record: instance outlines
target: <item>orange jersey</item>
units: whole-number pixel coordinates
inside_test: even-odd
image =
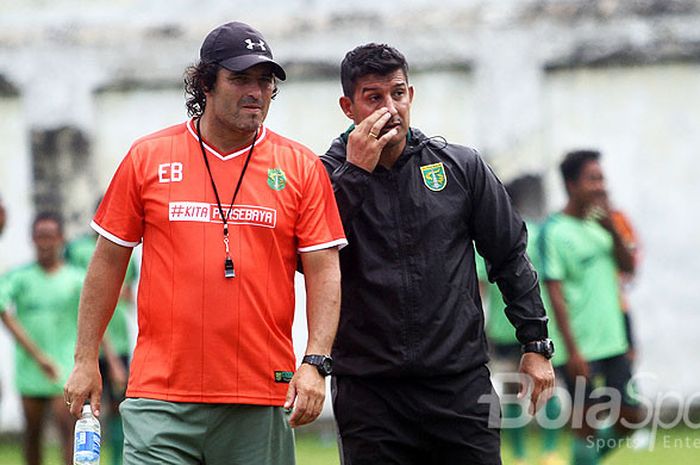
[[[637,251],[638,241],[636,233],[630,221],[624,213],[619,210],[613,210],[610,214],[615,230],[621,237],[627,247],[634,251],[635,255]]]
[[[329,179],[321,161],[307,148],[262,127],[233,208],[228,209],[250,147],[224,156],[205,143],[207,155],[229,226],[231,256],[234,262],[236,278],[224,278],[223,224],[192,120],[166,129],[136,141],[120,165],[91,224],[100,235],[122,246],[134,246],[143,241],[142,269],[138,297],[139,332],[128,384],[127,396],[186,402],[229,403],[272,405],[283,405],[290,374],[296,367],[291,334],[294,310],[294,277],[298,253],[345,245],[346,241]]]

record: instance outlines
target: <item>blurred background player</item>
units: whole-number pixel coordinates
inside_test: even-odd
[[[73,365],[73,352],[76,336],[77,310],[84,273],[79,269],[64,263],[63,258],[64,236],[62,219],[54,213],[41,213],[35,217],[32,228],[32,238],[36,253],[36,261],[9,272],[0,279],[0,317],[18,344],[16,351],[16,382],[21,398],[25,422],[25,460],[28,465],[39,465],[42,461],[42,438],[47,410],[51,411],[58,430],[65,464],[72,464],[72,431],[73,421],[64,404],[62,396],[63,386]]]
[[[0,237],[1,237],[5,227],[6,221],[6,217],[7,217],[5,208],[2,197],[0,194]],[[0,388],[0,400],[2,397],[2,391]],[[1,273],[4,270],[0,270]]]
[[[521,355],[521,345],[516,338],[513,326],[506,317],[503,298],[496,284],[489,283],[484,259],[477,254],[477,270],[482,298],[488,313],[485,328],[492,356],[490,366],[494,373],[517,373]],[[537,245],[541,223],[545,217],[545,194],[541,175],[524,175],[513,180],[505,186],[513,205],[523,218],[527,226],[528,234],[527,253],[535,269],[539,272],[540,263]],[[543,454],[540,461],[541,465],[564,465],[564,460],[556,452],[558,445],[559,430],[554,428],[543,428]],[[550,338],[555,345],[555,352],[551,361],[555,369],[565,361],[565,351],[560,349],[560,340],[544,286],[540,286],[540,291],[545,308],[550,319],[548,326]],[[504,428],[504,434],[509,436],[517,464],[526,465],[526,433],[527,425],[516,427]],[[523,413],[524,405],[512,402],[503,402],[503,418],[519,418]],[[560,409],[560,403],[558,397],[552,397],[546,404],[545,413],[548,418],[558,418]],[[511,396],[517,394],[519,387],[517,383],[503,382],[503,393]]]
[[[621,305],[618,272],[633,273],[635,264],[631,251],[614,226],[609,209],[604,175],[600,162],[600,153],[593,150],[578,150],[567,153],[560,167],[569,200],[563,210],[550,216],[542,230],[540,248],[543,276],[568,358],[563,373],[574,404],[573,418],[586,418],[586,414],[594,402],[590,392],[597,387],[607,387],[616,390],[622,400],[621,417],[633,422],[638,421],[640,413],[638,403],[631,396],[631,363],[627,356],[628,345]],[[593,465],[611,449],[591,447],[586,438],[596,437],[606,440],[629,432],[617,421],[613,428],[602,429],[587,421],[574,428],[573,462],[577,465]],[[585,383],[585,398],[583,402],[575,400],[576,382]]]
[[[6,212],[2,197],[1,195],[0,198],[0,236],[2,236],[6,222]]]
[[[134,302],[133,287],[137,277],[136,258],[132,255],[129,263],[116,307],[113,316],[108,325],[103,341],[99,362],[103,385],[103,392],[108,408],[108,414],[104,436],[110,445],[112,465],[118,465],[122,464],[123,446],[123,430],[121,418],[119,411],[119,405],[124,399],[132,345],[129,329],[129,322]],[[68,243],[65,255],[68,262],[86,271],[95,249],[97,240],[97,233],[89,233],[79,237]]]

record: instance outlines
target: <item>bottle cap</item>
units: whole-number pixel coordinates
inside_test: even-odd
[[[85,403],[87,404],[84,404],[82,410],[82,414],[92,414],[92,412],[91,407],[89,403]]]

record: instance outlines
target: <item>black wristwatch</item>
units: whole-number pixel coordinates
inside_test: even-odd
[[[540,354],[549,360],[553,357],[555,348],[553,342],[549,338],[530,342],[522,346],[522,352],[525,353],[532,352]]]
[[[332,358],[330,356],[322,355],[317,355],[313,354],[304,356],[302,362],[308,364],[315,366],[320,374],[325,377],[332,374],[333,362]]]

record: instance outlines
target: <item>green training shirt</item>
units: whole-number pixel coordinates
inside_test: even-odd
[[[568,313],[570,327],[579,351],[585,360],[592,361],[607,358],[625,353],[628,348],[620,302],[617,269],[613,253],[613,237],[598,222],[591,220],[582,220],[563,213],[556,213],[551,216],[544,226],[540,237],[539,246],[542,263],[542,279],[561,282]]]
[[[112,318],[110,321],[106,330],[106,335],[116,354],[122,356],[130,356],[132,348],[128,325],[129,310],[131,303],[120,299],[117,304]],[[66,249],[66,259],[72,264],[85,270],[86,271],[96,247],[96,235],[84,235],[70,242]],[[124,280],[124,285],[129,286],[133,285],[136,279],[136,267],[134,257],[132,256],[128,266]]]
[[[0,278],[0,313],[14,307],[18,322],[42,352],[58,366],[60,373],[58,382],[51,382],[30,355],[20,345],[16,346],[16,384],[21,396],[58,396],[62,394],[64,385],[72,368],[77,329],[77,311],[84,274],[80,269],[67,264],[63,265],[57,270],[49,274],[35,262],[9,272]]]

